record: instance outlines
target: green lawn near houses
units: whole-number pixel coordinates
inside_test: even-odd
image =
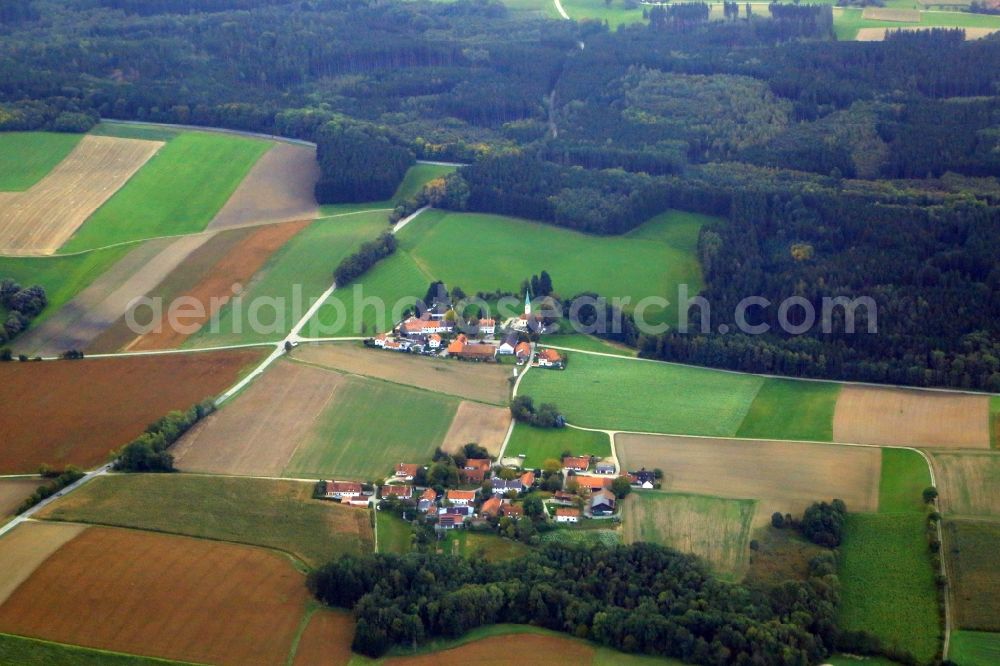
[[[589,454],[603,458],[611,455],[611,443],[608,435],[601,432],[585,431],[567,427],[556,429],[537,428],[521,423],[517,423],[509,441],[505,453],[505,457],[514,457],[524,454],[523,464],[525,468],[539,469],[547,459],[561,460],[562,452],[569,451],[574,455],[584,455]]]
[[[841,606],[839,613],[839,623],[845,630],[864,630],[873,633],[885,642],[910,651],[921,662],[928,662],[939,648],[941,629],[939,622],[937,589],[924,532],[925,518],[923,514],[849,514],[840,551]]]
[[[302,442],[284,471],[285,476],[304,478],[329,478],[376,481],[387,477],[400,461],[415,462],[428,461],[448,430],[460,402],[457,398],[376,380],[351,376],[337,390],[336,396],[322,413],[306,439]]]
[[[376,525],[378,552],[383,553],[405,554],[410,551],[412,543],[412,530],[410,524],[399,517],[388,512],[378,512],[376,516]]]
[[[473,558],[482,558],[488,561],[500,561],[518,558],[529,552],[530,548],[522,543],[501,537],[493,532],[475,531],[467,529],[460,529],[447,532],[444,538],[438,543],[438,550],[445,554],[456,555]]]
[[[60,251],[65,253],[97,248],[126,241],[157,237],[189,234],[203,230],[225,203],[256,162],[274,144],[266,141],[216,133],[198,132],[184,132],[172,139],[78,229]]]
[[[557,405],[570,423],[586,427],[647,432],[717,436],[734,436],[765,380],[760,376],[731,373],[679,365],[569,353],[567,369],[563,371],[532,370],[523,378],[518,393],[532,396],[536,402],[551,402]]]
[[[926,508],[922,496],[922,491],[931,485],[929,469],[923,457],[914,450],[883,448],[879,494],[879,513],[911,513],[924,515]]]
[[[634,357],[638,354],[634,349],[605,340],[592,335],[571,333],[570,334],[548,335],[543,336],[542,346],[553,346],[585,351],[589,351],[628,357]]]
[[[43,178],[76,147],[84,135],[80,134],[41,132],[0,132],[0,192],[25,191]]]
[[[737,432],[739,437],[819,441],[831,441],[833,434],[833,415],[841,386],[835,383],[799,381],[773,378],[768,378],[761,387]]]

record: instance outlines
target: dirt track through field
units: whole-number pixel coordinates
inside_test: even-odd
[[[262,549],[212,541],[122,529],[91,527],[50,556],[0,607],[0,631],[88,647],[202,663],[223,664],[284,664],[309,597],[303,578],[284,556]]]
[[[509,393],[509,367],[496,364],[463,362],[364,348],[356,344],[346,343],[322,344],[303,344],[294,353],[294,357],[304,362],[331,368],[349,373],[367,376],[478,401],[501,405],[506,404]]]
[[[872,444],[951,448],[988,448],[990,444],[989,429],[989,397],[983,396],[914,390],[845,385],[839,394],[833,418],[833,441]]]
[[[170,303],[186,301],[185,312],[194,307],[199,314],[179,319],[177,328],[169,323],[169,304],[164,304],[164,315],[159,324],[158,330],[136,337],[125,347],[125,351],[142,351],[177,348],[217,313],[232,297],[234,284],[245,285],[276,251],[306,226],[309,222],[293,222],[281,224],[260,226],[227,250],[191,289],[176,296],[183,301],[174,301],[172,294],[169,298]],[[185,271],[185,264],[181,264],[176,270]]]
[[[760,499],[754,521],[757,526],[766,523],[773,512],[799,514],[815,500],[843,499],[850,511],[876,511],[878,507],[879,485],[881,468],[881,451],[875,448],[772,441],[620,434],[615,437],[617,455],[626,470],[662,468],[664,491],[697,493],[739,499]]]
[[[51,555],[63,545],[84,531],[87,526],[66,524],[27,522],[18,526],[0,539],[0,597],[0,605]]]
[[[276,143],[256,164],[208,226],[209,229],[220,229],[265,222],[278,222],[315,219],[319,214],[319,208],[314,195],[314,187],[320,176],[315,147]]]
[[[88,467],[105,462],[110,451],[126,444],[141,433],[145,427],[171,410],[186,409],[206,398],[213,397],[234,384],[243,369],[262,358],[266,350],[243,349],[239,350],[170,355],[34,362],[0,363],[0,404],[14,406],[0,413],[0,430],[3,434],[3,444],[0,448],[0,473],[34,473],[43,462],[59,468],[69,464]]]
[[[487,449],[492,457],[498,456],[511,420],[510,409],[462,400],[441,446],[445,452],[456,453],[467,443],[474,442]]]
[[[964,452],[962,453],[934,453],[933,459],[941,501],[945,513],[951,515],[1000,517],[1000,453],[990,452]]]
[[[3,194],[0,198],[0,253],[11,255],[45,255],[53,253],[68,240],[80,226],[160,149],[162,142],[88,135],[83,138],[74,150],[45,177],[25,192]]]
[[[72,348],[94,353],[115,351],[118,347],[100,343],[102,334],[124,315],[134,299],[144,296],[184,261],[187,257],[210,239],[211,235],[195,235],[172,239],[160,239],[146,242],[130,252],[36,329],[32,329],[17,341],[16,349],[29,354],[56,355]]]
[[[933,29],[933,26],[922,27],[920,26],[899,26],[901,27],[883,28],[860,28],[856,37],[856,41],[885,41],[887,31],[902,30],[928,30]],[[964,27],[966,41],[984,38],[996,32],[1000,31],[1000,28],[970,27]]]
[[[186,435],[171,450],[178,468],[188,471],[242,475],[280,476],[300,443],[307,435],[344,380],[343,376],[330,371],[290,362],[278,362],[231,403],[205,420]]]

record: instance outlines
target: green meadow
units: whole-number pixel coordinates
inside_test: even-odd
[[[923,515],[926,509],[922,497],[922,491],[931,485],[930,474],[927,464],[921,455],[914,450],[883,448],[879,494],[879,513],[915,513]]]
[[[302,442],[284,472],[284,476],[306,478],[331,478],[361,480],[379,480],[385,478],[399,462],[422,462],[430,459],[435,449],[442,442],[458,407],[459,399],[381,381],[351,376],[338,388],[336,397],[321,415],[308,438]]]
[[[569,353],[566,371],[535,369],[526,375],[519,388],[519,394],[532,396],[536,402],[554,402],[573,425],[609,429],[728,437],[735,435],[765,381],[763,377],[648,361],[638,361]]]
[[[463,529],[449,531],[438,545],[438,549],[445,554],[462,556],[472,558],[481,558],[487,561],[500,561],[518,558],[530,552],[530,548],[520,542],[502,537],[492,532],[482,532]]]
[[[845,630],[868,630],[887,643],[909,650],[922,663],[930,662],[939,646],[941,629],[939,624],[937,590],[924,532],[925,516],[920,513],[906,514],[849,514],[840,553],[841,606],[839,612],[839,623]]]
[[[634,349],[605,340],[592,335],[573,333],[569,334],[545,335],[543,346],[547,345],[585,351],[589,351],[628,357],[634,357],[638,354]]]
[[[170,664],[181,664],[182,662],[130,655],[101,650],[73,646],[6,634],[0,634],[0,664],[17,664],[21,666],[58,666],[66,664],[77,666],[162,666]]]
[[[410,524],[390,512],[379,512],[376,516],[376,528],[378,552],[385,553],[405,554],[411,550],[412,540],[412,530]]]
[[[40,285],[45,288],[48,299],[48,305],[33,323],[37,325],[53,314],[63,305],[129,252],[135,249],[136,245],[126,245],[69,256],[21,257],[0,256],[0,278],[12,278],[23,286]]]
[[[76,147],[83,135],[79,134],[40,132],[0,132],[0,191],[25,191],[43,178]]]
[[[65,253],[101,247],[131,240],[194,233],[204,229],[257,161],[274,144],[260,140],[202,132],[184,132],[170,141],[118,191],[84,223],[60,250]]]
[[[419,193],[428,182],[437,178],[442,177],[455,170],[457,167],[426,164],[415,164],[409,168],[402,181],[391,199],[382,201],[354,203],[332,204],[323,205],[320,209],[322,215],[331,215],[352,212],[378,210],[385,211],[386,219],[389,211],[399,203]]]
[[[783,379],[767,378],[760,389],[736,434],[740,437],[819,441],[831,441],[833,434],[833,415],[841,385],[834,383],[799,381]]]
[[[713,218],[675,211],[664,213],[625,235],[608,237],[593,236],[549,225],[503,216],[431,210],[420,216],[398,234],[400,249],[409,254],[425,274],[444,281],[449,287],[460,286],[468,294],[499,290],[517,292],[523,280],[545,269],[551,275],[556,292],[566,298],[588,290],[609,298],[628,297],[632,300],[624,308],[629,311],[643,297],[660,296],[676,303],[678,285],[688,284],[688,294],[697,295],[703,284],[695,250],[700,227]],[[666,309],[651,307],[644,313],[651,323],[676,323],[676,308],[675,304]]]
[[[181,128],[165,127],[153,125],[143,125],[107,122],[102,122],[93,128],[89,133],[95,135],[158,141],[169,141],[186,131]]]
[[[603,458],[611,455],[611,443],[607,434],[600,432],[586,431],[573,428],[548,429],[538,428],[517,422],[505,451],[505,457],[514,457],[522,454],[526,456],[522,465],[528,468],[540,468],[547,459],[561,460],[563,452],[569,451],[574,455],[584,455],[589,454]]]
[[[995,633],[961,630],[952,633],[949,656],[952,661],[960,666],[994,666],[1000,662],[1000,633]]]

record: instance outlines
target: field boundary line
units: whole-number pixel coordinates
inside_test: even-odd
[[[121,652],[105,649],[58,642],[46,639],[15,634],[4,632],[0,632],[0,636],[3,636],[55,646],[86,651],[103,654],[135,659],[147,660],[152,662],[164,664],[166,666],[205,666],[196,662],[192,662],[177,660],[170,660],[158,657]]]
[[[553,345],[540,342],[538,346],[564,351],[628,361],[635,361],[662,364],[746,376],[795,381],[835,384],[846,386],[855,386],[935,392],[951,394],[991,397],[1000,397],[1000,394],[962,389],[956,389],[940,387],[919,387],[895,384],[883,384],[850,380],[825,379],[806,377],[800,377],[748,372],[680,362],[646,358],[637,356],[625,356],[602,352]]]

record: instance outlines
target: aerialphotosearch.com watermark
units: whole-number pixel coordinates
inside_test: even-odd
[[[877,304],[872,297],[824,296],[818,304],[802,296],[791,296],[776,303],[760,295],[747,296],[736,304],[730,316],[714,317],[710,302],[701,295],[690,296],[688,284],[678,285],[676,302],[662,296],[648,296],[635,300],[630,296],[608,297],[586,294],[563,300],[553,296],[530,298],[506,295],[497,298],[463,297],[452,300],[445,292],[428,304],[418,297],[404,297],[390,301],[379,295],[367,295],[363,284],[336,290],[300,330],[301,338],[362,337],[391,329],[408,317],[438,318],[449,323],[456,333],[477,334],[480,319],[493,319],[501,327],[549,333],[563,331],[602,335],[621,333],[632,321],[637,332],[651,337],[673,330],[679,333],[742,333],[757,336],[778,330],[787,335],[800,335],[810,332],[875,334],[878,330]],[[293,284],[289,296],[246,296],[242,285],[234,284],[229,295],[210,297],[207,302],[189,295],[168,300],[144,295],[131,301],[124,316],[130,331],[139,336],[167,331],[189,336],[203,329],[210,334],[272,336],[280,339],[318,303],[316,297],[305,298],[302,284]],[[675,327],[665,322],[677,318]]]

